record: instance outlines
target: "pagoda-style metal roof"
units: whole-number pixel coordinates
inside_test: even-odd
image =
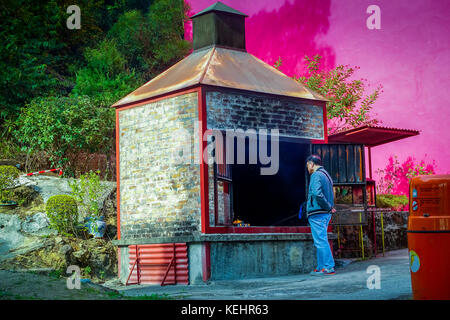
[[[129,104],[200,84],[245,90],[263,93],[323,101],[327,101],[324,97],[291,78],[244,50],[235,50],[214,46],[197,50],[122,99],[115,103],[113,107]]]
[[[369,147],[373,147],[387,143],[399,140],[413,136],[419,135],[419,131],[415,130],[404,129],[384,127],[378,126],[371,126],[367,125],[365,126],[359,127],[331,135],[328,136],[328,143],[348,143],[363,144]]]

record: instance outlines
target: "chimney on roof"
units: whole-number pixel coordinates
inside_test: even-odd
[[[248,16],[220,2],[216,2],[211,6],[191,17],[193,24],[193,49],[195,50],[214,45],[242,50],[246,50],[245,41],[245,18]]]

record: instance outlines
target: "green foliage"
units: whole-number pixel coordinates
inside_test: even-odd
[[[114,142],[114,111],[107,107],[95,107],[89,97],[51,97],[34,99],[23,109],[17,121],[18,128],[14,133],[15,137],[22,145],[22,150],[29,152],[44,150],[49,154],[52,165],[62,166],[67,163],[69,153],[75,153],[85,149],[91,152],[103,152],[111,149]]]
[[[66,22],[69,15],[66,11],[68,6],[75,3],[70,0],[57,1],[53,0],[36,1],[30,0],[4,0],[1,5],[0,16],[1,25],[0,40],[2,44],[0,48],[0,118],[14,117],[23,105],[35,97],[40,95],[65,93],[69,91],[72,85],[70,67],[81,63],[83,58],[81,54],[83,48],[92,43],[103,33],[97,24],[103,8],[102,1],[81,0],[76,3],[82,8],[82,27],[79,31],[69,30],[66,26]]]
[[[55,270],[52,270],[49,274],[50,277],[56,279],[60,279],[62,277],[63,273],[63,271],[59,269]]]
[[[396,210],[400,209],[404,206],[408,205],[408,197],[404,195],[381,194],[377,194],[376,199],[376,206],[379,208],[392,208]]]
[[[99,199],[101,195],[102,188],[100,182],[99,171],[95,172],[90,171],[89,173],[81,175],[78,180],[69,181],[69,184],[72,190],[73,195],[76,200],[78,204],[89,216],[98,218],[101,214],[99,207]]]
[[[191,47],[190,43],[183,39],[184,35],[184,23],[188,18],[186,14],[189,8],[184,1],[176,0],[158,0],[153,2],[146,14],[136,10],[129,11],[120,16],[118,20],[108,33],[108,38],[116,40],[118,48],[129,62],[129,66],[134,69],[146,80],[157,75],[182,58],[186,55]]]
[[[72,236],[78,234],[76,229],[78,222],[78,209],[76,201],[72,196],[66,195],[56,195],[49,198],[46,204],[46,213],[50,221],[50,227],[53,229],[58,231],[58,233],[67,236]]]
[[[308,75],[301,77],[294,77],[294,79],[304,84],[311,89],[317,92],[329,100],[327,103],[327,118],[331,120],[328,125],[328,133],[331,134],[344,130],[365,125],[377,125],[379,121],[371,117],[370,112],[383,87],[379,86],[369,94],[365,94],[368,87],[366,79],[353,79],[355,74],[359,67],[351,67],[347,65],[339,65],[335,68],[329,71],[321,70],[321,64],[322,56],[316,55],[311,58],[305,55],[305,60],[307,64]],[[278,69],[282,61],[277,61]]]
[[[18,178],[20,174],[20,172],[16,167],[12,166],[5,165],[1,165],[0,168],[0,202],[3,202],[9,200],[8,197],[12,196],[10,190],[6,190],[12,187],[14,183],[14,180]]]
[[[133,10],[123,14],[113,26],[108,34],[109,38],[114,39],[123,54],[126,55],[128,61],[131,67],[141,71],[148,67],[144,60],[144,47],[143,43],[140,43],[139,34],[145,30],[144,19],[144,15],[141,11]]]
[[[13,159],[20,158],[21,156],[21,148],[11,139],[6,139],[0,138],[0,159]]]
[[[120,16],[129,11],[138,10],[144,13],[148,11],[150,4],[155,1],[149,0],[112,0],[105,4],[100,23],[101,23],[103,30],[110,30],[112,26],[116,23]]]
[[[89,277],[91,275],[92,271],[92,270],[90,266],[86,266],[86,267],[82,269],[82,273],[85,277]]]
[[[128,300],[170,300],[172,299],[170,295],[166,293],[161,294],[153,293],[149,295],[133,296],[129,296],[125,298]]]
[[[48,157],[51,165],[64,167],[64,174],[77,171],[70,164],[71,155],[81,152],[111,154],[115,148],[114,143],[115,120],[114,111],[109,106],[184,57],[192,46],[184,38],[184,23],[187,19],[188,5],[181,0],[80,0],[74,4],[71,0],[46,0],[42,1],[22,0],[3,0],[0,11],[0,19],[2,27],[0,32],[0,134],[8,140],[6,148],[3,138],[0,144],[0,154],[7,154],[9,158],[26,157],[37,158]],[[71,30],[66,27],[67,6],[77,4],[81,9],[81,30]]]
[[[123,56],[118,50],[114,41],[110,40],[104,40],[95,48],[86,50],[85,55],[87,66],[78,71],[76,77],[76,83],[71,95],[78,96],[86,95],[90,97],[96,105],[108,107],[125,95],[134,90],[137,86],[137,78],[135,74],[126,69],[127,62]]]

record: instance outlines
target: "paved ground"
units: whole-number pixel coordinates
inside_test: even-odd
[[[330,276],[315,277],[308,275],[301,275],[239,280],[235,281],[216,281],[206,285],[171,286],[137,285],[125,287],[115,282],[107,283],[108,287],[117,290],[125,296],[139,296],[155,294],[164,295],[177,299],[205,299],[228,300],[251,299],[275,299],[298,300],[302,299],[351,300],[369,300],[412,299],[408,253],[407,249],[387,252],[385,256],[363,261],[352,262],[344,267],[336,269],[336,275]],[[380,271],[380,289],[368,289],[367,280],[374,273],[367,273],[367,268],[373,265],[378,266]]]

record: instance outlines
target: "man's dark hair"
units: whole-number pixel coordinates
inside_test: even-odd
[[[311,161],[312,162],[316,165],[319,165],[319,167],[322,163],[322,161],[319,155],[313,154],[309,156],[308,156],[306,160],[306,163]]]

